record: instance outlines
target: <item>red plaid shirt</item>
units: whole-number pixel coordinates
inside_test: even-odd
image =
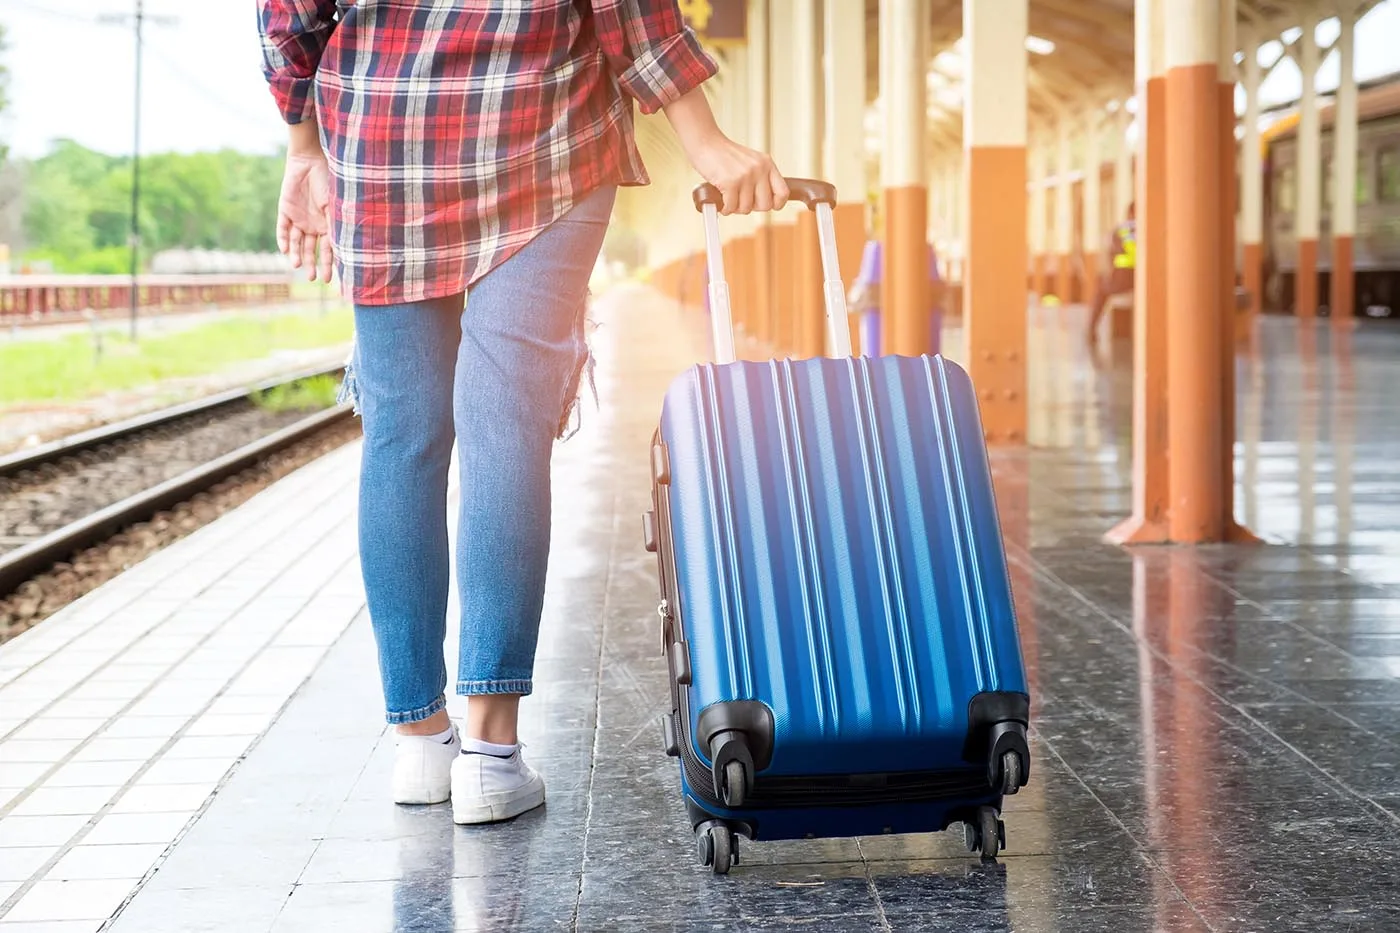
[[[456,294],[510,256],[587,194],[605,184],[638,185],[650,182],[634,142],[632,99],[648,114],[697,87],[717,70],[679,14],[675,0],[258,0],[266,77],[285,120],[293,124],[316,115],[333,180],[332,232],[338,272],[352,301],[366,305],[408,302]]]

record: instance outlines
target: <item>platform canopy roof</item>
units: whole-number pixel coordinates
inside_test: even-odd
[[[1134,69],[1134,0],[1029,0],[1029,116],[1033,132],[1060,119],[1063,115],[1098,107],[1112,108],[1133,95]],[[928,91],[930,130],[935,139],[953,143],[961,138],[962,100],[962,0],[930,0]],[[1333,16],[1350,5],[1360,18],[1381,0],[1237,0],[1239,42],[1250,36],[1261,42],[1298,33],[1307,9],[1313,9],[1320,20]],[[867,98],[874,102],[878,98],[879,0],[867,0]]]

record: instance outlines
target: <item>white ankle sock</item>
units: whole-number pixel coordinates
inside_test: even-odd
[[[506,745],[491,743],[472,737],[463,737],[463,753],[479,753],[501,758],[507,758],[514,754],[518,748],[518,743]]]

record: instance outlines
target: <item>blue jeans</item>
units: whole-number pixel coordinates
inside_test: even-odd
[[[552,446],[572,420],[583,375],[592,373],[584,331],[588,280],[600,250],[616,194],[611,185],[587,197],[517,253],[473,284],[467,294],[403,305],[355,307],[355,342],[345,388],[363,419],[364,438],[359,493],[360,558],[389,723],[420,722],[444,707],[447,682],[444,646],[449,580],[449,549],[446,504],[450,458],[455,437],[459,452],[460,504],[456,559],[461,609],[457,694],[530,694],[550,543]]]

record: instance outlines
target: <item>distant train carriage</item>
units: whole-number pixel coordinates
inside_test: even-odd
[[[1355,305],[1350,314],[1385,318],[1400,315],[1400,80],[1391,79],[1362,89],[1358,95],[1357,202],[1354,243]],[[1265,308],[1290,312],[1294,305],[1298,256],[1295,223],[1297,184],[1297,115],[1277,123],[1264,134],[1265,147],[1264,218]],[[1332,264],[1331,213],[1333,198],[1332,106],[1321,108],[1321,201],[1317,263],[1321,309],[1326,314]]]

